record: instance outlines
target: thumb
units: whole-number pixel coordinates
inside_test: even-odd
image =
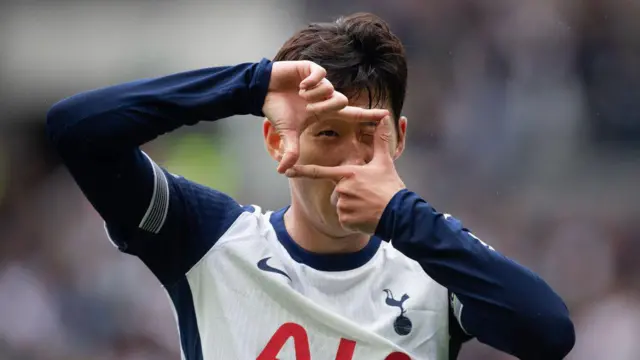
[[[284,142],[284,153],[282,158],[277,169],[278,173],[284,173],[288,169],[292,167],[297,161],[299,156],[299,138],[297,130],[281,130],[281,136]]]
[[[391,160],[390,149],[390,144],[392,133],[390,123],[391,125],[392,120],[389,115],[384,118],[378,122],[374,136],[374,150],[373,161],[384,161]]]

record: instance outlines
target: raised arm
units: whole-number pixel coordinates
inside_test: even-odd
[[[391,240],[394,247],[420,264],[427,274],[453,293],[452,306],[453,312],[463,331],[484,343],[522,359],[563,359],[573,347],[575,339],[574,328],[567,309],[561,298],[538,276],[526,268],[495,251],[472,234],[455,218],[438,212],[416,194],[407,190],[402,190],[394,196],[384,211],[375,234]]]
[[[217,223],[208,230],[220,235],[243,209],[226,195],[173,176],[159,167],[137,147],[183,125],[193,125],[202,120],[215,120],[238,114],[262,115],[262,106],[268,89],[272,64],[264,59],[261,63],[203,69],[152,79],[136,81],[83,93],[68,98],[54,105],[48,113],[47,122],[48,135],[63,161],[87,198],[104,219],[111,238],[121,250],[139,256],[163,282],[169,282],[186,271],[190,266],[211,244],[200,243],[193,232],[197,229],[198,213],[191,213],[195,208],[214,215]],[[178,238],[186,239],[177,244]]]

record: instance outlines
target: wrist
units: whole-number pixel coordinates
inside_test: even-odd
[[[267,59],[263,59],[258,63],[256,65],[251,80],[248,86],[251,108],[250,114],[260,117],[264,117],[263,108],[268,91],[271,78],[272,68],[273,63]]]
[[[393,238],[394,229],[396,225],[395,222],[395,215],[400,207],[403,200],[403,195],[410,191],[406,189],[404,189],[399,191],[394,194],[386,205],[383,211],[376,227],[374,235],[379,237],[387,242]]]

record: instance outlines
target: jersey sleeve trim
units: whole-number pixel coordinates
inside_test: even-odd
[[[463,325],[462,322],[462,315],[463,305],[455,294],[451,293],[451,299],[450,297],[451,305],[451,309],[453,313],[453,314],[457,321],[461,330],[467,335],[471,336],[466,330]]]
[[[166,220],[169,208],[169,185],[164,171],[147,155],[143,153],[153,168],[154,184],[152,196],[148,208],[139,225],[140,229],[156,234],[158,234],[162,228]]]
[[[106,221],[104,221],[103,224],[104,230],[110,243],[116,248],[119,249],[121,249],[121,245],[120,247],[114,240],[110,232],[108,225]]]

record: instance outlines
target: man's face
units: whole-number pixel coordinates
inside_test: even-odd
[[[299,146],[300,154],[297,164],[311,164],[325,166],[356,165],[363,165],[371,161],[373,154],[373,145],[376,128],[376,124],[371,122],[355,123],[344,120],[328,118],[312,124],[301,134]],[[350,233],[341,227],[338,220],[336,205],[337,199],[334,194],[335,183],[331,180],[317,179],[319,180],[299,178],[300,179],[290,179],[293,201],[308,217],[315,227],[327,235],[339,237]],[[399,127],[400,135],[392,119],[384,120],[391,122],[389,126],[393,132],[389,146],[389,152],[393,158],[397,158],[403,150],[406,125],[406,118],[401,118]],[[356,106],[368,107],[368,98],[361,101],[357,99],[350,104]]]

